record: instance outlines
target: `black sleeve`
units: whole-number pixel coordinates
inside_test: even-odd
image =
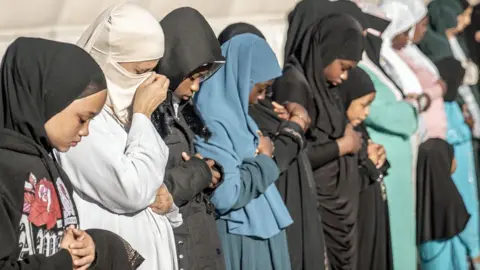
[[[62,249],[53,255],[48,257],[42,254],[32,255],[23,260],[18,260],[18,250],[17,228],[20,221],[19,209],[16,208],[3,197],[1,197],[0,206],[0,270],[56,270],[73,269],[72,257],[67,250]]]
[[[274,154],[274,158],[280,171],[280,174],[287,170],[290,165],[297,157],[300,152],[303,148],[305,139],[304,140],[303,131],[297,123],[285,121],[277,136],[273,140],[275,148]]]
[[[330,141],[326,143],[322,144],[314,142],[309,142],[307,149],[307,154],[312,166],[312,169],[315,170],[334,160],[339,157],[339,151],[338,144],[334,141]]]
[[[313,121],[313,119],[316,115],[313,96],[311,94],[309,86],[302,74],[299,74],[295,69],[291,68],[285,71],[284,75],[277,79],[272,86],[272,100],[282,104],[286,102],[293,102],[297,103],[301,105],[306,109]]]
[[[174,200],[176,206],[180,207],[186,204],[198,194],[208,187],[212,180],[212,175],[210,169],[205,161],[196,157],[192,157],[189,161],[183,163],[170,169],[167,169],[164,183],[168,189]]]

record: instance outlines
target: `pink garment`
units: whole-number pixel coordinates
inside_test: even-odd
[[[427,67],[418,64],[408,56],[400,51],[397,51],[398,54],[412,70],[416,75],[423,89],[423,92],[429,96],[432,100],[431,105],[428,110],[422,113],[423,118],[425,121],[427,133],[427,138],[440,138],[445,140],[448,126],[447,125],[447,118],[444,107],[443,90],[441,86],[438,82],[438,77],[430,71]]]

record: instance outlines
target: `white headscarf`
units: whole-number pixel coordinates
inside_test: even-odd
[[[404,2],[406,0],[386,0],[381,6],[387,18],[392,21],[382,35],[383,42],[381,52],[381,63],[383,68],[402,89],[405,94],[419,94],[423,92],[421,85],[416,75],[404,61],[400,57],[396,51],[392,47],[392,40],[395,36],[408,30],[418,23],[423,18],[416,18]]]
[[[130,110],[136,89],[143,81],[151,75],[151,72],[140,74],[134,74],[124,69],[119,63],[124,62],[135,62],[153,60],[161,58],[164,52],[164,36],[163,31],[158,21],[148,11],[137,5],[132,3],[119,3],[105,10],[85,32],[79,40],[77,45],[85,49],[96,61],[102,69],[107,79],[108,93],[107,106],[113,110],[113,114],[124,124],[129,122],[131,118]]]

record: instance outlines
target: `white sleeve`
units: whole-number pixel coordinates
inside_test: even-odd
[[[120,136],[125,134],[116,134],[107,127],[109,123],[102,121],[92,121],[90,125],[90,134],[82,139],[78,146],[65,153],[56,153],[62,167],[70,178],[73,185],[81,197],[86,195],[107,209],[117,214],[132,213],[142,210],[149,206],[155,199],[157,189],[162,185],[169,152],[167,147],[147,117],[142,114],[133,114],[131,127],[127,137],[126,145],[118,142]]]

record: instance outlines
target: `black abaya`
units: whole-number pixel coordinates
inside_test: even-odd
[[[454,150],[452,146],[445,141],[440,139],[430,139],[420,145],[418,157],[417,170],[417,244],[421,244],[433,240],[442,240],[450,238],[463,231],[470,217],[460,194],[451,177],[451,171],[452,161],[454,157]]]
[[[383,177],[387,175],[387,171],[390,166],[387,160],[381,168],[377,169],[374,163],[368,158],[368,143],[370,139],[368,132],[361,123],[355,130],[361,132],[363,139],[362,147],[358,155],[358,165],[360,176],[359,213],[358,214],[358,240],[359,244],[358,255],[358,269],[381,270],[392,269],[392,256],[389,231],[388,214],[385,187],[383,183]],[[353,101],[375,91],[375,87],[368,74],[358,67],[350,72],[348,80],[343,83],[339,88],[345,109],[347,109]]]
[[[346,126],[346,120],[343,107],[337,93],[338,89],[328,87],[327,82],[323,75],[323,69],[338,58],[355,61],[360,61],[364,43],[361,25],[350,16],[345,14],[333,14],[321,18],[308,29],[292,51],[296,52],[288,58],[284,71],[284,75],[275,82],[273,88],[273,99],[279,102],[293,101],[303,105],[309,113],[312,119],[312,123],[307,135],[307,154],[313,169],[320,215],[323,223],[328,258],[331,269],[356,269],[357,259],[357,241],[356,237],[359,187],[357,160],[356,155],[347,155],[340,157],[336,139],[342,137]],[[286,40],[288,45],[290,39],[298,39],[297,33],[290,33]],[[296,20],[293,16],[289,20]]]

